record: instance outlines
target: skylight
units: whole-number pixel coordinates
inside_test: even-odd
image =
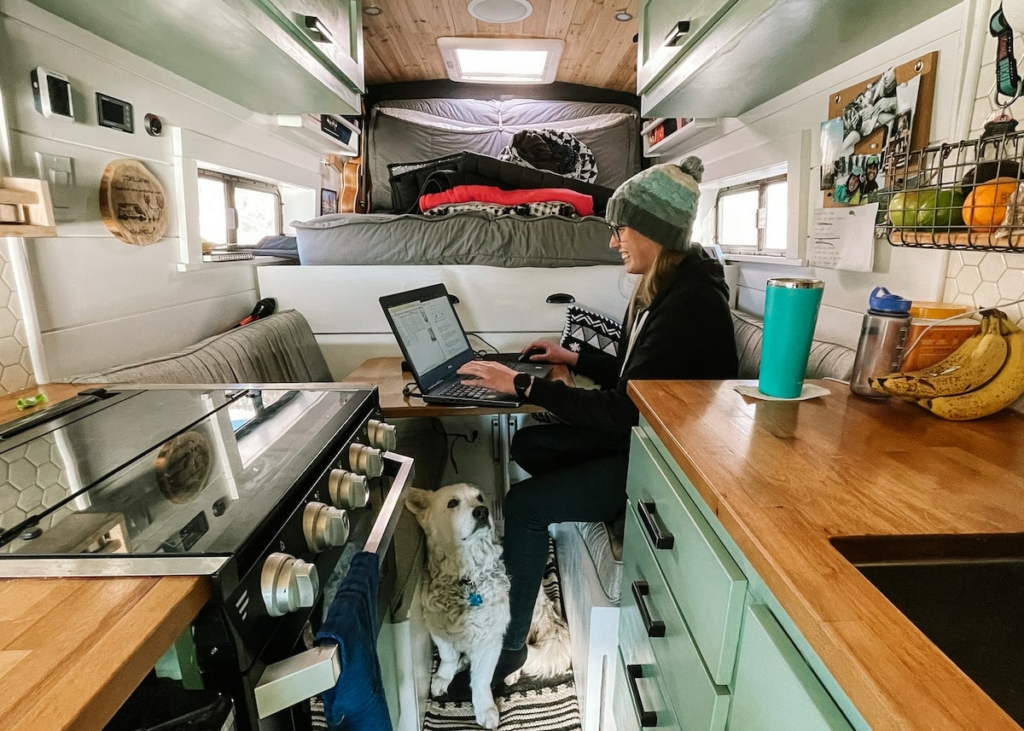
[[[466,83],[517,84],[542,84],[554,81],[564,43],[560,40],[548,39],[489,39],[448,37],[437,40],[450,79]]]

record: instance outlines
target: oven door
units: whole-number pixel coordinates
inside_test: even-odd
[[[303,702],[333,687],[340,677],[341,667],[338,647],[332,642],[306,650],[300,644],[293,656],[266,666],[252,688],[260,731],[292,730],[304,728],[308,717],[308,704]],[[378,630],[385,612],[390,605],[396,584],[395,556],[392,540],[407,497],[413,459],[387,451],[384,455],[386,476],[393,477],[393,483],[362,550],[377,554],[380,564],[380,582],[378,590]]]

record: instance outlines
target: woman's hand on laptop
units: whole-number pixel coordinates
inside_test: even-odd
[[[505,394],[515,394],[513,380],[517,372],[505,365],[495,361],[471,360],[458,369],[463,384],[475,387],[482,387]]]
[[[578,360],[579,354],[561,346],[557,343],[549,340],[536,340],[523,349],[523,354],[533,351],[527,361],[537,363],[561,364],[574,367]]]

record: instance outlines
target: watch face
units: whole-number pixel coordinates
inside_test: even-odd
[[[518,373],[514,378],[513,384],[517,394],[521,397],[525,395],[525,391],[530,385],[532,381],[532,376],[525,373]]]

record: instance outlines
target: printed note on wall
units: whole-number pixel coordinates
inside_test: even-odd
[[[874,230],[878,203],[853,207],[819,209],[815,211],[814,221],[811,233],[808,259],[811,266],[836,269],[868,272],[872,270],[875,239]]]

